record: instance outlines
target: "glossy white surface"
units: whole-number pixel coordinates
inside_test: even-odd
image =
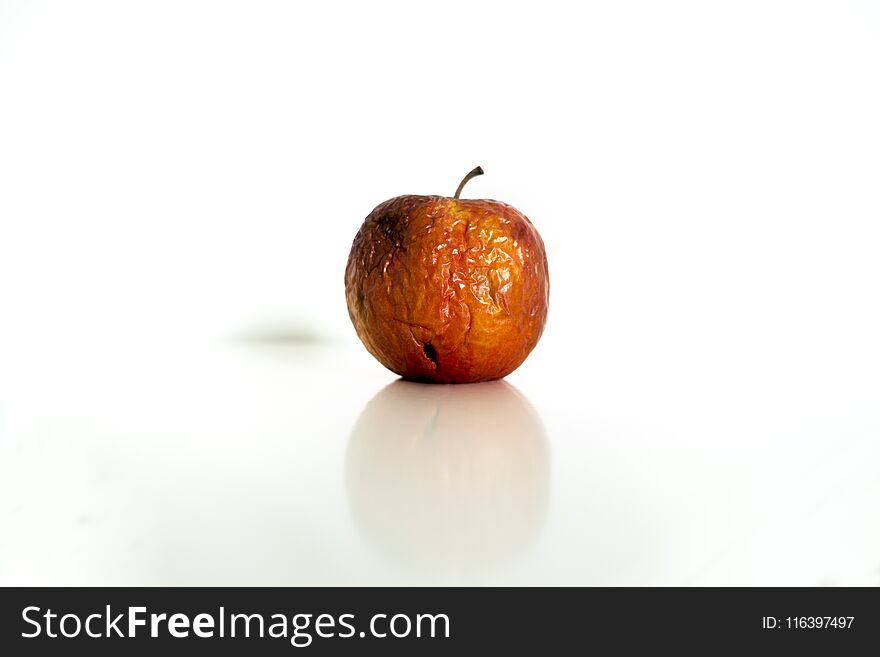
[[[880,584],[880,529],[876,521],[880,487],[877,408],[855,403],[859,390],[836,387],[842,404],[822,403],[804,381],[670,379],[668,386],[608,381],[586,374],[548,382],[542,377],[555,350],[540,348],[508,382],[465,386],[435,386],[397,382],[354,343],[231,342],[140,351],[117,346],[102,353],[53,349],[7,357],[0,383],[0,492],[3,531],[0,535],[1,584],[219,585],[224,584],[628,584]]]
[[[3,0],[0,4],[0,584],[880,584],[880,220],[880,9],[873,2],[444,2],[288,2]],[[398,194],[448,194],[477,163],[487,172],[467,184],[465,197],[501,199],[528,215],[546,243],[551,281],[549,321],[540,345],[506,384],[455,388],[400,385],[357,344],[345,308],[342,278],[352,238],[371,208]]]

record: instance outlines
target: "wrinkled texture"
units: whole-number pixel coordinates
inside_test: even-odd
[[[385,367],[410,380],[465,383],[502,378],[518,367],[538,342],[545,324],[549,298],[548,268],[543,242],[531,222],[515,208],[497,201],[409,195],[391,199],[374,208],[355,237],[346,268],[345,285],[349,314],[362,343]]]

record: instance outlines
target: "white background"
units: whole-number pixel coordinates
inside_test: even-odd
[[[0,583],[171,584],[203,583],[880,584],[880,303],[880,9],[871,2],[517,3],[1,2],[0,13]],[[345,310],[342,277],[350,243],[365,214],[384,199],[403,193],[448,194],[476,163],[487,171],[464,194],[510,202],[530,217],[546,242],[551,274],[551,316],[541,344],[505,387],[421,391],[427,419],[413,417],[411,391],[377,365],[357,342]],[[514,451],[499,438],[508,407],[534,417]],[[421,446],[434,425],[451,427],[414,458],[393,437],[410,433]],[[358,429],[375,395],[389,431]],[[402,471],[425,472],[424,485],[387,475],[396,458]]]

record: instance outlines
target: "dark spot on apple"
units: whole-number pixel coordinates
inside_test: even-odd
[[[379,217],[376,224],[379,232],[394,246],[399,246],[403,239],[407,223],[406,218],[394,213],[388,213]]]
[[[429,343],[425,343],[423,346],[423,350],[427,358],[434,363],[435,366],[438,366],[437,359],[438,356],[435,348]]]

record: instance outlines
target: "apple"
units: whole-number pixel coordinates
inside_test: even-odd
[[[408,380],[444,383],[468,383],[502,378],[517,368],[537,344],[545,326],[549,299],[548,267],[543,240],[528,218],[510,205],[497,201],[459,198],[465,183],[484,172],[479,166],[465,176],[453,197],[406,195],[389,199],[370,212],[354,239],[346,266],[345,285],[348,310],[357,334],[369,352],[387,368]]]

